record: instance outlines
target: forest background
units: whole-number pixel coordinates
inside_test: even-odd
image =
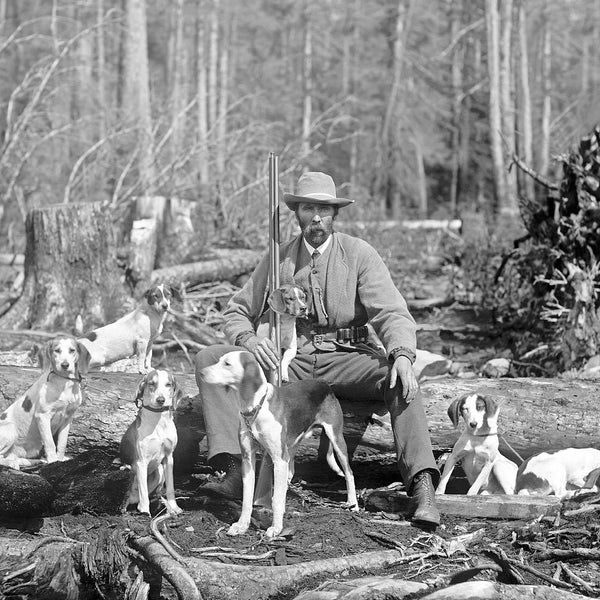
[[[2,86],[0,90],[0,252],[21,253],[25,250],[25,220],[30,209],[58,203],[99,202],[112,219],[120,242],[126,241],[141,198],[179,198],[193,203],[193,237],[180,260],[192,259],[202,248],[224,244],[258,248],[267,246],[268,153],[279,155],[281,188],[291,191],[302,170],[323,170],[334,176],[340,194],[357,200],[343,219],[460,218],[477,222],[475,243],[461,248],[465,285],[478,288],[480,302],[496,301],[505,312],[531,323],[530,287],[535,279],[546,278],[536,317],[554,301],[564,310],[550,319],[574,319],[575,292],[550,280],[558,258],[543,262],[539,254],[524,256],[528,271],[516,270],[498,298],[498,261],[513,239],[497,228],[500,222],[524,231],[522,221],[546,205],[548,190],[512,163],[516,159],[535,173],[539,182],[561,180],[565,152],[600,121],[600,4],[593,0],[347,0],[261,0],[76,0],[0,0]],[[565,366],[597,352],[597,334],[584,350],[562,355]],[[578,265],[597,284],[597,264],[594,256]]]

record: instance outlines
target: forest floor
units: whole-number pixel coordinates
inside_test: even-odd
[[[295,477],[288,493],[283,535],[269,542],[263,537],[270,518],[269,512],[255,510],[251,527],[246,534],[238,537],[227,537],[227,528],[239,517],[240,503],[207,496],[198,487],[215,475],[207,465],[204,446],[192,473],[176,476],[176,491],[183,514],[166,522],[163,533],[174,550],[181,555],[246,565],[279,565],[333,558],[393,548],[415,557],[405,563],[386,570],[384,574],[398,574],[401,578],[432,583],[481,564],[500,565],[503,571],[498,580],[546,585],[556,576],[555,585],[593,597],[600,597],[600,564],[580,550],[600,551],[600,527],[596,519],[597,497],[582,498],[577,502],[565,503],[559,515],[537,519],[533,522],[442,516],[442,523],[434,533],[414,526],[403,514],[365,510],[364,501],[370,491],[388,487],[401,489],[394,453],[376,453],[359,446],[352,459],[361,510],[356,513],[340,508],[345,496],[345,483],[316,460],[317,442],[313,439],[307,442],[310,448],[297,460]],[[476,370],[487,359],[498,355],[503,350],[503,340],[485,336],[486,316],[476,310],[454,306],[415,313],[418,323],[453,325],[478,324],[477,332],[443,335],[433,327],[419,332],[419,347],[453,357]],[[134,512],[105,514],[80,505],[67,511],[41,518],[0,520],[0,536],[12,537],[64,536],[78,540],[88,539],[94,531],[109,527],[125,528],[140,535],[149,535],[149,519]],[[450,283],[448,273],[437,269],[413,279],[408,297],[423,298],[443,294]],[[187,359],[180,353],[170,353],[156,360],[176,371],[191,372]],[[447,493],[465,493],[465,481],[457,477]],[[498,573],[483,570],[476,579],[495,579]],[[154,504],[153,515],[159,514],[163,507]],[[418,256],[407,268],[417,268]],[[246,558],[230,558],[233,552]],[[584,506],[589,507],[583,511],[571,511]]]

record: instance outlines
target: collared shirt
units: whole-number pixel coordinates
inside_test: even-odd
[[[317,250],[322,256],[326,250],[331,242],[332,236],[330,235],[324,243],[319,246],[320,247],[315,248],[308,243],[304,237],[302,238],[306,248],[308,250],[309,256],[312,256],[314,251]]]

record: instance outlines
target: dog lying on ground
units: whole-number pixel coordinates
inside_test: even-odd
[[[24,394],[0,414],[0,464],[17,469],[23,466],[30,466],[44,461],[39,458],[43,449],[46,462],[64,461],[69,431],[75,412],[83,402],[82,377],[87,371],[90,357],[85,347],[69,336],[58,336],[46,344],[44,363],[47,365],[38,379]]]
[[[282,532],[287,486],[294,473],[294,457],[298,446],[314,427],[321,426],[330,441],[327,459],[329,465],[338,475],[346,477],[347,505],[354,510],[358,510],[354,479],[349,463],[346,444],[343,435],[343,414],[339,403],[327,383],[317,380],[309,380],[293,383],[280,388],[267,383],[265,376],[253,355],[246,351],[232,351],[223,355],[217,363],[201,370],[201,377],[208,383],[228,386],[238,391],[241,411],[239,437],[242,455],[243,500],[241,516],[228,530],[228,535],[239,535],[245,533],[249,527],[252,510],[255,481],[256,441],[272,459],[274,470],[274,485],[272,501],[273,521],[266,534],[270,539]],[[334,450],[341,469],[336,462],[333,455]]]
[[[497,421],[499,406],[494,400],[477,394],[467,394],[451,402],[447,414],[456,428],[462,415],[466,427],[454,446],[452,451],[444,466],[442,475],[436,493],[445,493],[446,487],[456,463],[460,460],[470,485],[467,495],[500,493],[509,494],[514,493],[516,475],[518,466],[500,453],[497,428]]]
[[[120,462],[133,468],[134,476],[126,505],[137,503],[138,512],[150,514],[149,499],[152,494],[160,494],[166,482],[166,498],[165,505],[169,513],[175,515],[182,512],[175,499],[173,472],[173,453],[178,441],[177,431],[173,419],[173,413],[176,408],[179,392],[172,373],[162,370],[151,370],[140,382],[137,389],[135,401],[139,408],[138,415],[125,432],[120,444]]]
[[[289,382],[289,366],[297,353],[297,341],[296,318],[307,318],[308,312],[307,296],[305,291],[299,286],[288,284],[284,284],[272,292],[267,301],[271,310],[280,315],[280,338],[281,347],[284,351],[281,361],[281,370],[282,382]],[[259,326],[257,333],[258,337],[268,337],[268,323],[264,323]]]
[[[554,452],[543,452],[524,461],[518,469],[516,480],[515,492],[520,495],[555,495],[563,499],[571,497],[586,486],[588,475],[600,467],[600,450],[593,448],[568,448]]]
[[[94,330],[79,339],[91,355],[90,368],[96,368],[135,355],[137,359],[137,368],[140,373],[146,373],[151,369],[152,351],[152,345],[154,341],[162,332],[167,313],[171,305],[173,290],[168,286],[160,284],[152,287],[146,291],[142,303],[134,310],[112,323]]]

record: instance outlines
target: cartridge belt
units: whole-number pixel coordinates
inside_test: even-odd
[[[368,341],[368,326],[357,326],[345,328],[333,329],[321,327],[315,327],[311,332],[314,343],[319,344],[325,341],[337,342],[342,344],[353,343],[363,343]]]

